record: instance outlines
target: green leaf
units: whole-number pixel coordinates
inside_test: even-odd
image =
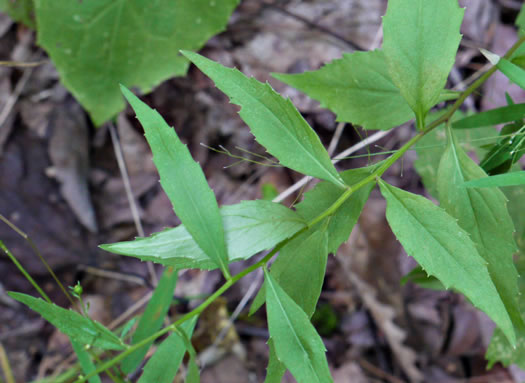
[[[515,123],[504,126],[500,133],[500,140],[494,144],[480,163],[480,165],[489,175],[494,175],[508,172],[514,163],[515,164],[525,153],[525,125],[523,126],[523,122],[519,121],[519,124]]]
[[[275,351],[275,346],[272,338],[268,339],[269,355],[269,359],[267,369],[266,377],[264,383],[281,383],[283,377],[286,371],[286,367],[280,362]]]
[[[474,179],[464,183],[464,187],[469,188],[482,188],[501,187],[510,186],[525,185],[525,170],[520,172],[514,172],[497,175],[489,177],[485,177]]]
[[[402,286],[406,284],[406,283],[411,282],[421,287],[433,290],[441,291],[446,289],[442,283],[438,279],[433,276],[429,276],[422,267],[418,265],[406,275],[402,277],[400,282]]]
[[[481,53],[494,65],[512,82],[525,89],[525,70],[510,61],[484,49],[480,49]]]
[[[92,372],[96,370],[96,368],[91,358],[91,357],[82,344],[76,342],[70,339],[73,349],[84,374],[87,375]],[[88,381],[90,383],[102,383],[100,378],[98,374],[93,375]]]
[[[485,356],[488,361],[488,368],[492,367],[494,363],[501,362],[504,366],[508,366],[512,364],[517,364],[520,368],[525,369],[525,336],[522,334],[518,337],[516,347],[513,347],[499,328],[495,328],[491,341]],[[525,282],[522,276],[519,280],[519,289],[521,293],[519,300],[519,305],[521,314],[525,319]],[[521,276],[525,275],[525,259],[522,255],[517,261],[516,265]]]
[[[424,186],[431,196],[437,197],[437,190],[436,179],[440,160],[447,143],[446,131],[443,128],[444,124],[439,126],[424,136],[415,146],[418,159],[413,163],[417,173],[421,176]],[[485,127],[476,129],[462,129],[455,132],[457,138],[463,148],[468,152],[474,152],[478,158],[482,158],[487,151],[479,147],[486,143],[490,143],[493,138],[497,135],[497,131],[491,127]],[[431,122],[440,117],[447,111],[443,110],[435,113],[430,113],[427,119]],[[464,117],[464,113],[456,112],[452,119],[453,122]]]
[[[284,239],[288,238],[306,226],[306,221],[298,214],[282,205],[267,201],[258,200],[254,201],[244,201],[239,204],[224,206],[220,209],[224,225],[226,240],[230,263],[247,259],[259,252],[273,247]],[[216,267],[197,245],[184,226],[180,225],[176,228],[165,230],[146,238],[137,238],[137,240],[99,246],[105,250],[118,254],[136,257],[141,259],[172,266],[179,269],[186,268],[212,269]]]
[[[117,336],[101,324],[97,322],[85,317],[74,311],[65,309],[55,305],[22,293],[10,292],[7,294],[12,298],[26,305],[30,308],[38,313],[60,331],[69,337],[73,341],[83,345],[89,345],[107,350],[121,350],[126,347]]]
[[[178,333],[171,333],[160,345],[156,351],[146,364],[138,383],[172,383],[174,380],[184,356],[187,350],[184,341]],[[191,320],[186,322],[181,325],[181,330],[185,332],[190,339],[197,321],[197,316]]]
[[[35,29],[36,27],[35,23],[34,6],[33,0],[0,0],[0,11],[7,13],[12,19],[18,22],[21,22],[30,28]]]
[[[199,368],[196,362],[196,357],[194,353],[190,358],[188,362],[188,370],[185,383],[200,383],[200,377]]]
[[[337,120],[359,125],[366,129],[377,130],[387,130],[408,121],[413,118],[413,112],[390,77],[384,55],[381,50],[365,52],[357,52],[350,54],[344,54],[341,59],[335,60],[316,71],[290,75],[273,73],[272,76],[289,85],[300,90],[321,103],[322,106],[331,110],[337,114]]]
[[[316,305],[321,293],[325,275],[328,252],[327,247],[327,236],[326,229],[322,230],[317,230],[313,228],[290,241],[281,249],[278,256],[271,267],[270,273],[275,280],[287,294],[291,298],[299,305],[310,318],[315,311]],[[265,285],[263,284],[250,309],[250,314],[253,314],[264,303],[265,291]]]
[[[344,189],[344,184],[337,172],[319,138],[297,110],[289,99],[285,99],[271,88],[268,83],[263,84],[253,78],[248,78],[236,69],[228,68],[195,53],[186,51],[182,53],[204,73],[214,81],[215,85],[229,97],[231,102],[241,107],[240,116],[250,128],[258,142],[262,145],[285,166],[305,174],[332,182]]]
[[[485,262],[478,252],[468,233],[459,226],[454,218],[425,198],[399,189],[379,180],[381,191],[387,202],[386,217],[394,233],[403,246],[408,255],[413,256],[427,273],[436,277],[443,283],[446,288],[453,288],[466,296],[475,306],[479,308],[495,321],[512,343],[516,344],[516,338],[513,326],[499,295],[491,279]]]
[[[439,100],[440,95],[446,83],[448,75],[454,63],[461,36],[459,32],[463,17],[464,9],[459,8],[457,0],[430,1],[426,0],[389,0],[386,14],[383,19],[384,37],[383,47],[388,65],[390,76],[420,121],[424,119],[427,113]]]
[[[118,114],[125,106],[118,87],[119,82],[129,87],[136,86],[143,92],[148,92],[163,81],[175,75],[185,75],[189,63],[178,54],[180,49],[198,50],[210,37],[223,30],[239,0],[162,0],[151,2],[140,0],[96,0],[82,1],[60,0],[35,0],[38,29],[38,44],[44,48],[56,66],[62,82],[88,111],[96,125],[100,125]]]
[[[328,251],[335,254],[340,245],[348,239],[374,186],[374,183],[369,183],[352,194],[329,220],[327,231],[328,233]],[[332,205],[343,193],[340,189],[327,182],[321,182],[315,186],[312,190],[305,193],[303,201],[296,206],[296,211],[308,221],[312,220]],[[348,185],[353,185],[361,181],[372,174],[381,163],[367,167],[348,170],[340,173],[344,181]],[[319,223],[316,227],[320,227]]]
[[[522,6],[522,7],[519,14],[518,15],[515,23],[519,28],[520,35],[525,35],[525,6]]]
[[[178,277],[178,271],[172,267],[168,267],[164,271],[162,276],[150,300],[147,305],[145,310],[139,321],[137,328],[132,338],[132,345],[142,341],[160,329],[171,304],[173,300],[173,296]],[[133,352],[122,361],[121,366],[122,371],[128,374],[134,371],[140,365],[153,341],[147,345]]]
[[[515,239],[522,256],[525,256],[525,221],[523,218],[525,215],[525,188],[522,186],[518,186],[514,187],[505,187],[503,190],[508,200],[508,210],[513,220],[516,232],[514,234]],[[523,281],[523,278],[519,279]]]
[[[265,268],[266,302],[269,331],[274,343],[277,357],[290,371],[299,383],[325,383],[332,382],[325,353],[325,346],[305,313],[284,291]]]
[[[452,124],[452,128],[457,129],[468,129],[495,125],[523,119],[525,116],[525,104],[515,104],[499,108],[494,109],[479,113],[473,115],[456,121]]]
[[[453,135],[452,129],[448,128],[448,144],[440,163],[437,180],[440,205],[453,217],[457,219],[459,226],[467,232],[476,246],[479,254],[487,263],[488,272],[515,327],[525,331],[525,325],[522,320],[518,307],[518,276],[513,259],[513,255],[517,250],[513,237],[514,229],[512,220],[507,210],[505,196],[498,188],[486,189],[464,188],[464,183],[487,175],[460,147]]]
[[[208,185],[202,169],[193,159],[186,145],[182,144],[173,128],[169,127],[159,113],[149,107],[123,86],[122,91],[134,110],[145,131],[145,135],[153,153],[153,160],[159,173],[162,186],[172,204],[177,215],[202,250],[222,271],[225,275],[229,275],[228,266],[228,257],[225,242],[223,224],[215,196]]]

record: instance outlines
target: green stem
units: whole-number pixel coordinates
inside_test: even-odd
[[[259,268],[265,266],[270,259],[283,247],[292,240],[310,228],[324,219],[334,214],[341,206],[353,193],[371,182],[376,182],[377,178],[382,176],[384,172],[425,135],[443,123],[448,121],[464,102],[467,97],[471,94],[489,78],[498,68],[493,67],[478,79],[465,90],[445,115],[431,123],[425,128],[421,130],[397,151],[384,161],[384,163],[368,176],[362,180],[353,185],[346,187],[340,197],[328,208],[322,213],[311,221],[302,229],[297,232],[291,237],[279,243],[274,249],[258,262],[230,278],[214,293],[210,296],[199,306],[176,321],[147,338],[136,344],[131,346],[119,355],[103,364],[90,374],[74,382],[81,383],[85,382],[92,376],[102,372],[111,367],[138,349],[145,346],[159,337],[171,331],[175,331],[179,325],[192,318],[201,314],[214,300],[220,296],[239,280]],[[521,37],[518,41],[507,53],[504,57],[507,58],[525,41],[525,37]]]

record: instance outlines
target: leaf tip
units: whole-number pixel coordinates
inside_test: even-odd
[[[497,55],[489,51],[482,48],[480,48],[480,51],[487,59],[492,65],[496,65],[499,63],[500,57]]]

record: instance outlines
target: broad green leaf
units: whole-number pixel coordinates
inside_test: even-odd
[[[54,304],[50,304],[39,298],[35,298],[25,294],[13,292],[7,294],[12,298],[26,305],[30,308],[38,313],[60,331],[69,337],[73,341],[83,345],[89,345],[107,350],[121,350],[126,347],[117,336],[101,324],[83,316],[76,312],[71,310],[64,309]]]
[[[521,335],[518,337],[516,347],[513,347],[508,341],[505,336],[499,328],[495,328],[490,344],[487,350],[486,357],[488,361],[488,368],[492,367],[494,363],[501,362],[504,366],[508,366],[512,364],[517,364],[521,369],[525,368],[525,336]],[[521,293],[519,300],[520,311],[523,318],[525,318],[525,281],[522,276],[519,280],[519,289]],[[518,259],[516,263],[518,271],[521,276],[525,275],[525,258],[522,254]]]
[[[82,1],[60,0],[35,0],[39,45],[45,49],[56,66],[62,82],[88,111],[96,125],[100,125],[118,114],[125,106],[118,87],[119,83],[132,87],[138,87],[143,92],[148,92],[163,81],[175,75],[185,75],[189,63],[178,54],[180,49],[198,50],[210,37],[223,30],[239,0],[158,0],[153,2],[145,0],[96,0]]]
[[[369,183],[352,194],[338,210],[334,215],[330,217],[327,230],[328,234],[328,251],[335,254],[340,245],[348,239],[374,186],[374,183]],[[321,182],[315,186],[312,190],[305,193],[303,201],[296,206],[296,211],[308,221],[313,219],[331,206],[343,193],[340,189],[327,182]],[[379,164],[366,167],[348,170],[340,173],[346,184],[352,186],[372,174]]]
[[[518,307],[518,276],[513,259],[513,255],[517,250],[513,237],[514,229],[513,223],[506,206],[506,196],[497,188],[485,189],[465,188],[464,183],[474,179],[487,176],[485,172],[460,148],[453,134],[452,128],[448,128],[448,144],[440,163],[437,180],[440,205],[453,217],[457,219],[459,226],[467,232],[476,246],[479,254],[487,263],[487,269],[498,292],[509,316],[516,328],[525,330],[525,325],[522,320]]]
[[[96,368],[91,358],[91,357],[82,344],[79,343],[70,339],[73,349],[84,374],[87,375],[92,372],[96,370]],[[88,383],[101,383],[101,380],[98,374],[97,374],[88,379]]]
[[[503,190],[508,200],[508,210],[513,220],[516,232],[514,234],[515,240],[521,253],[521,256],[525,257],[525,221],[523,218],[525,215],[525,187],[521,186],[515,186],[513,187],[505,187]],[[523,281],[523,278],[519,279]]]
[[[525,89],[525,70],[510,61],[484,49],[480,49],[481,53],[494,65],[512,82]]]
[[[173,128],[169,127],[159,113],[149,107],[123,86],[122,91],[134,110],[145,131],[145,135],[153,153],[153,160],[158,170],[163,188],[170,200],[177,215],[200,248],[222,271],[225,275],[229,275],[228,266],[228,257],[225,243],[223,225],[217,202],[213,193],[208,185],[202,169],[193,159],[186,145],[181,142]]]
[[[308,175],[329,181],[343,188],[345,186],[332,163],[329,156],[317,135],[293,105],[289,99],[285,99],[271,88],[268,83],[262,83],[253,78],[249,78],[236,69],[227,68],[194,52],[181,52],[205,74],[213,80],[216,86],[230,98],[231,102],[241,107],[240,116],[250,128],[258,142],[262,145],[285,166]]]
[[[36,25],[35,26],[34,4],[33,0],[0,0],[0,11],[7,13],[14,21],[21,22],[31,28],[35,29]]]
[[[411,282],[421,287],[433,290],[441,291],[446,289],[443,285],[438,279],[433,276],[429,276],[423,269],[422,267],[418,265],[412,270],[407,274],[401,278],[401,285],[405,285],[407,282]]]
[[[331,62],[324,66],[320,70],[291,75],[275,73],[271,75],[289,85],[300,90],[321,103],[322,106],[331,110],[337,114],[337,120],[359,125],[366,129],[377,130],[387,130],[408,121],[414,117],[413,112],[390,77],[384,54],[380,50],[365,52],[357,52],[350,54],[344,54],[342,58]]]
[[[267,314],[269,331],[275,346],[275,351],[279,360],[286,366],[299,383],[325,383],[332,382],[325,353],[325,346],[305,313],[284,291],[265,268],[266,300]]]
[[[452,128],[457,129],[468,129],[495,125],[523,119],[525,116],[525,104],[516,104],[490,110],[472,115],[456,121],[452,124]]]
[[[184,340],[176,333],[172,333],[162,342],[153,355],[146,364],[138,383],[172,383],[183,360],[184,355],[187,351]],[[190,339],[197,321],[197,316],[191,320],[186,322],[181,325],[181,330],[185,332]]]
[[[173,300],[173,296],[178,276],[178,271],[172,267],[168,267],[164,271],[162,276],[153,294],[151,299],[148,303],[144,312],[140,319],[136,330],[133,335],[131,344],[139,343],[160,329],[171,304]],[[121,366],[122,371],[129,374],[135,370],[141,363],[148,351],[149,347],[153,342],[137,350],[128,356],[122,361]]]
[[[447,143],[446,133],[444,129],[444,125],[441,125],[424,136],[415,146],[418,157],[414,163],[414,166],[417,172],[421,177],[424,185],[430,195],[437,197],[437,190],[436,179],[440,160]],[[480,147],[485,144],[494,142],[494,138],[497,138],[497,131],[491,127],[485,127],[476,129],[462,129],[455,132],[458,140],[465,151],[469,152],[474,152],[478,158],[482,158],[487,151]],[[430,113],[427,119],[431,122],[440,117],[447,111],[445,110],[434,113]],[[456,112],[452,118],[452,123],[465,116],[460,112]]]
[[[325,275],[328,252],[327,247],[327,236],[326,229],[317,229],[312,228],[291,241],[281,249],[275,261],[271,267],[270,273],[275,280],[287,294],[291,298],[297,303],[310,318],[315,311],[316,305],[321,293]],[[263,284],[250,309],[252,315],[264,303],[265,291],[265,284]]]
[[[399,189],[379,180],[381,191],[387,202],[386,217],[394,233],[403,246],[408,255],[413,256],[427,273],[434,276],[440,280],[446,288],[453,288],[466,296],[474,305],[486,313],[503,331],[512,344],[516,344],[516,338],[511,320],[488,272],[485,260],[480,256],[468,233],[459,226],[454,218],[425,198]]]
[[[418,0],[389,0],[386,14],[383,19],[384,39],[383,47],[391,78],[418,118],[423,121],[427,113],[439,100],[440,95],[445,85],[449,73],[452,68],[461,37],[459,32],[465,10],[459,7],[457,0],[442,0],[438,1]]]
[[[281,383],[283,377],[286,371],[286,367],[280,362],[275,351],[274,343],[272,338],[268,339],[269,355],[269,359],[267,369],[266,377],[264,383]]]
[[[514,172],[497,175],[489,177],[485,177],[474,179],[464,183],[464,187],[469,188],[482,188],[501,187],[510,186],[525,185],[525,170],[520,172]]]
[[[284,239],[288,238],[306,226],[306,221],[298,214],[282,205],[267,201],[258,200],[254,201],[244,201],[239,204],[224,206],[220,209],[225,230],[226,241],[230,263],[246,259],[261,251],[272,248]],[[146,238],[137,238],[137,240],[99,246],[105,250],[118,254],[136,257],[141,259],[172,266],[179,269],[186,268],[212,269],[216,267],[197,245],[184,226],[180,225],[176,228],[165,230]]]

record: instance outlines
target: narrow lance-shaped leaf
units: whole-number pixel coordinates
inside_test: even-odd
[[[502,58],[495,54],[484,49],[480,49],[480,50],[490,62],[494,65],[512,82],[525,89],[525,70],[516,65],[504,58]]]
[[[70,337],[70,339],[83,345],[89,345],[107,350],[123,350],[125,346],[118,337],[100,323],[85,317],[74,311],[61,308],[55,305],[22,293],[9,292],[8,295],[12,298],[26,305],[33,310],[37,312],[61,332]]]
[[[269,354],[269,359],[267,368],[266,377],[264,383],[281,383],[283,377],[286,371],[286,367],[280,362],[275,351],[275,347],[272,339],[271,338],[268,340]]]
[[[457,0],[442,0],[438,1],[418,0],[389,0],[387,12],[383,19],[384,37],[383,47],[388,65],[391,78],[416,115],[419,120],[423,121],[427,113],[438,101],[447,79],[449,73],[452,68],[461,37],[460,30],[464,12],[459,6]]]
[[[474,179],[464,183],[463,186],[467,188],[488,188],[499,187],[512,186],[525,185],[525,171],[521,171],[517,172],[514,172],[497,175],[489,177],[485,177]]]
[[[179,55],[179,49],[199,49],[211,37],[224,29],[231,14],[238,4],[239,0],[157,0],[153,1],[135,0],[96,0],[82,1],[60,0],[35,0],[38,29],[38,44],[44,48],[53,61],[61,77],[61,82],[88,111],[97,126],[118,115],[125,105],[118,87],[119,83],[140,88],[142,92],[148,92],[163,81],[175,75],[185,75],[189,62]]]
[[[518,15],[515,24],[519,27],[520,33],[520,35],[525,35],[525,5],[522,5],[522,7],[519,14]]]
[[[96,370],[96,368],[92,360],[90,355],[83,345],[75,341],[70,339],[72,346],[84,374],[87,375],[91,373]],[[101,383],[101,380],[98,374],[96,374],[90,378],[89,377],[88,383]]]
[[[408,255],[413,256],[428,274],[436,276],[447,288],[453,288],[464,294],[473,304],[491,317],[502,330],[513,345],[517,342],[512,322],[488,272],[486,263],[477,250],[468,233],[459,226],[454,218],[425,198],[399,189],[379,180],[381,191],[387,202],[386,217],[394,233],[403,246]]]
[[[247,259],[259,252],[272,248],[284,239],[288,238],[306,226],[304,218],[294,211],[282,205],[268,201],[256,200],[254,201],[244,201],[239,204],[224,206],[220,209],[224,225],[229,258],[229,262],[233,262]],[[184,226],[180,225],[176,228],[162,231],[146,238],[139,238],[133,241],[122,242],[100,246],[105,250],[118,254],[136,257],[145,261],[151,261],[178,268],[189,268],[212,269],[217,267],[198,246]]]
[[[126,88],[122,86],[122,91],[134,110],[145,131],[146,137],[153,153],[153,160],[158,170],[163,188],[170,200],[177,215],[202,250],[222,271],[225,275],[229,275],[228,266],[228,258],[225,243],[223,225],[216,199],[208,185],[202,169],[193,159],[186,145],[182,144],[173,128],[169,127],[157,111],[150,108]]]
[[[333,382],[330,373],[325,353],[325,347],[321,339],[305,313],[284,291],[265,268],[266,302],[269,331],[274,343],[276,353],[279,359],[290,371],[299,383],[324,383]]]
[[[257,140],[261,144],[285,166],[305,174],[332,182],[341,187],[345,186],[332,163],[329,156],[319,138],[297,110],[289,99],[285,99],[271,88],[268,83],[264,84],[253,78],[249,78],[236,69],[225,67],[196,53],[184,51],[182,53],[210,78],[214,81],[215,85],[229,97],[231,102],[241,107],[239,114],[249,127]]]
[[[173,382],[182,362],[187,349],[184,341],[178,333],[173,333],[160,344],[157,350],[145,365],[143,373],[137,383],[171,383]],[[181,325],[181,330],[185,332],[190,340],[198,317],[194,317],[193,319],[186,322]]]
[[[323,107],[328,108],[337,114],[337,120],[359,125],[366,129],[377,130],[386,130],[399,125],[413,118],[413,112],[390,77],[384,55],[385,54],[380,50],[365,52],[357,52],[350,54],[344,54],[342,58],[331,62],[324,66],[320,70],[291,75],[273,73],[272,76],[304,92],[311,97],[319,101]]]
[[[456,121],[452,124],[452,128],[457,129],[468,129],[495,125],[514,121],[521,120],[525,117],[525,104],[516,104],[514,105],[510,105],[503,107],[490,110],[472,115]]]
[[[159,330],[173,300],[174,291],[178,277],[178,271],[172,267],[165,268],[165,270],[143,314],[140,319],[136,330],[132,338],[132,344],[135,344],[143,340]],[[144,358],[148,351],[149,347],[153,342],[148,345],[140,348],[128,356],[122,361],[121,368],[125,373],[130,373],[138,367]]]
[[[465,230],[475,244],[479,254],[487,263],[488,272],[515,327],[525,333],[525,327],[518,306],[518,276],[513,259],[513,255],[517,250],[513,237],[514,229],[513,223],[506,206],[506,196],[498,189],[470,189],[463,187],[464,182],[487,175],[459,146],[450,127],[446,129],[448,134],[448,144],[440,163],[437,181],[440,205],[453,217],[457,219],[459,226]]]

